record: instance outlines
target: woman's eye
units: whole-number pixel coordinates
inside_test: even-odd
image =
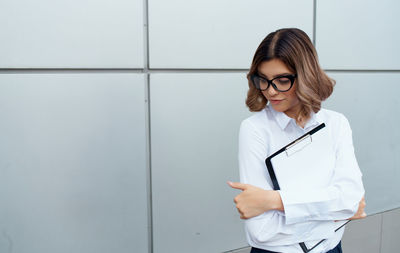
[[[282,78],[278,78],[276,81],[280,84],[284,85],[286,84],[290,84],[290,82],[291,82],[289,78],[285,77],[280,77]]]

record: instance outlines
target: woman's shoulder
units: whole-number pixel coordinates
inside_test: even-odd
[[[250,125],[257,128],[263,126],[265,126],[269,119],[267,111],[267,109],[265,108],[260,111],[256,112],[253,112],[252,115],[247,118],[243,119],[241,124],[244,125]]]
[[[277,124],[268,108],[265,108],[260,111],[256,112],[255,112],[250,116],[249,117],[244,119],[241,123],[240,130],[242,132],[250,132],[254,133],[263,138],[268,138],[268,136],[270,136],[272,132],[277,131],[278,131]]]
[[[320,120],[320,121],[326,123],[329,128],[329,126],[335,129],[335,131],[339,131],[343,129],[344,128],[350,128],[349,120],[347,118],[343,113],[332,110],[326,109],[322,109],[318,112],[318,116]]]
[[[322,108],[321,109],[318,113],[318,116],[324,120],[325,121],[339,121],[339,122],[343,121],[347,121],[347,119],[345,115],[343,113],[328,109]]]

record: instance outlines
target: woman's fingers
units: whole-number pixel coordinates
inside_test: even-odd
[[[366,217],[367,215],[364,210],[366,205],[365,199],[364,196],[363,196],[359,203],[358,209],[355,215],[348,220],[350,220],[361,219]]]
[[[247,189],[248,185],[247,184],[243,184],[238,182],[233,182],[229,181],[227,182],[229,186],[235,189],[243,190]]]

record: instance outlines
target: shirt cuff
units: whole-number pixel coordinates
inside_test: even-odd
[[[320,201],[318,198],[313,201],[304,203],[299,202],[299,197],[297,193],[285,191],[277,191],[280,193],[282,201],[284,207],[285,223],[287,224],[291,224],[309,221],[314,220],[333,220],[333,216],[332,218],[328,211],[330,209],[329,202],[324,201]],[[302,194],[308,194],[306,193],[299,193]]]

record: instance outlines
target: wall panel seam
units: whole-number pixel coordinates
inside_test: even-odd
[[[103,74],[112,73],[120,73],[143,74],[166,73],[232,73],[239,73],[248,72],[250,69],[200,69],[202,68],[194,69],[163,69],[158,69],[0,69],[0,74],[45,74],[49,73],[54,74],[70,74],[83,73],[92,74],[105,73]],[[398,70],[394,69],[390,70],[384,69],[379,70],[377,69],[324,69],[324,71],[329,72],[340,72],[344,73],[348,72],[359,73],[400,73],[400,69]]]
[[[153,217],[152,194],[152,174],[151,151],[151,116],[150,93],[150,83],[149,62],[149,28],[148,24],[149,20],[148,0],[143,0],[143,37],[144,61],[143,65],[144,67],[143,72],[145,75],[145,88],[146,90],[145,99],[147,103],[145,115],[146,115],[146,130],[147,148],[146,146],[147,156],[146,155],[147,163],[146,172],[147,178],[147,188],[148,194],[147,198],[148,204],[147,203],[148,211],[148,252],[151,253],[153,252]]]
[[[312,38],[313,42],[315,48],[316,46],[316,16],[317,4],[317,0],[314,0],[313,3],[313,36]]]
[[[380,235],[379,248],[379,252],[382,252],[382,247],[383,243],[382,245],[383,235],[383,227],[384,213],[381,214],[380,230]]]
[[[151,253],[153,252],[153,220],[152,197],[152,179],[151,146],[151,115],[150,92],[150,79],[148,74],[146,74],[145,79],[145,98],[146,108],[145,112],[146,136],[146,158],[147,164],[146,168],[147,186],[147,208],[148,208],[147,212],[148,218],[148,252]]]
[[[143,35],[144,41],[143,40],[144,45],[144,72],[147,72],[149,68],[149,24],[149,19],[148,0],[143,0],[144,8],[144,21],[143,19],[144,25],[144,37]]]

